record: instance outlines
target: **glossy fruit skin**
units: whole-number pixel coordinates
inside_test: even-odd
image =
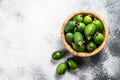
[[[96,32],[102,32],[103,30],[103,25],[101,21],[99,20],[94,20],[93,23],[96,27]]]
[[[62,63],[59,64],[56,69],[56,73],[60,75],[65,73],[67,68],[67,65],[66,64],[62,62]]]
[[[82,22],[83,21],[83,17],[81,15],[77,15],[73,17],[73,20],[77,22]]]
[[[75,21],[67,21],[69,22],[65,25],[64,30],[66,32],[72,32],[75,26],[76,26]]]
[[[74,43],[72,43],[72,48],[76,51],[80,52],[81,51],[85,51],[86,47],[85,45],[81,45],[81,46]]]
[[[73,33],[66,33],[66,37],[65,35],[66,39],[66,40],[69,44],[72,43],[73,39]]]
[[[95,31],[96,33],[96,28],[94,24],[90,23],[92,24],[89,24],[85,27],[84,32],[84,33],[88,40],[91,40],[89,39],[93,34],[94,36]]]
[[[61,59],[64,55],[64,53],[60,51],[55,51],[54,53],[53,51],[52,58],[56,60],[57,60]]]
[[[92,41],[90,41],[87,45],[87,50],[90,52],[96,49],[96,44]]]
[[[88,24],[92,22],[92,18],[90,16],[86,15],[83,20],[83,23]]]
[[[98,32],[94,35],[94,39],[93,37],[95,43],[100,44],[103,42],[104,38],[103,34],[102,33],[98,33]]]
[[[75,44],[82,45],[83,43],[83,37],[81,33],[79,32],[75,32],[73,36],[73,37]]]
[[[77,31],[82,32],[80,33],[84,32],[85,26],[87,26],[83,23],[79,23],[79,25],[77,27]]]
[[[70,69],[75,69],[79,66],[78,65],[74,60],[71,59],[73,58],[68,58],[67,60],[67,64]]]

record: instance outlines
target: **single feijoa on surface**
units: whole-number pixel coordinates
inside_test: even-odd
[[[52,55],[52,58],[56,60],[57,60],[61,59],[64,55],[64,53],[60,51],[54,51]]]
[[[67,65],[65,63],[61,62],[60,65],[59,63],[56,69],[56,73],[60,75],[65,73],[67,68]]]

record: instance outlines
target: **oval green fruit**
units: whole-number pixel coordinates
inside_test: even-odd
[[[92,24],[89,24],[85,27],[84,32],[84,33],[88,40],[90,40],[92,35],[94,35],[95,31],[96,33],[96,28],[94,24],[90,23]]]
[[[66,64],[62,62],[62,63],[59,64],[56,69],[56,73],[60,75],[60,74],[64,74],[66,72],[67,66]]]
[[[75,51],[79,51],[79,48],[78,50],[79,46],[77,44],[73,43],[72,42],[72,47]]]
[[[73,33],[66,33],[66,37],[65,35],[66,39],[66,40],[70,45],[72,43],[73,39]]]
[[[95,43],[100,44],[103,42],[104,38],[103,34],[102,33],[98,33],[98,32],[94,35],[94,39],[93,37]]]
[[[55,51],[54,53],[53,51],[52,58],[56,60],[57,60],[61,59],[64,55],[64,53],[60,51]]]
[[[96,44],[92,41],[90,41],[87,45],[87,50],[90,52],[96,49]]]
[[[86,15],[83,19],[83,23],[88,24],[92,22],[92,18],[88,15]]]
[[[83,17],[81,15],[77,15],[73,17],[73,20],[77,22],[82,22],[83,21]]]
[[[76,26],[75,21],[68,21],[68,22],[65,26],[64,28],[65,32],[72,32],[75,26]]]
[[[75,32],[73,36],[73,37],[75,44],[82,45],[84,41],[83,42],[83,37],[81,33],[79,32]]]
[[[71,59],[73,58],[68,58],[67,60],[67,64],[70,69],[75,69],[79,66],[78,65],[74,60]]]
[[[101,21],[99,20],[94,20],[93,23],[96,27],[96,32],[102,32],[103,30],[103,25]]]
[[[81,46],[74,43],[72,43],[72,48],[76,51],[85,51],[86,48],[85,45],[81,45]]]
[[[84,32],[85,26],[85,24],[83,23],[79,23],[77,27],[77,31],[82,32]]]

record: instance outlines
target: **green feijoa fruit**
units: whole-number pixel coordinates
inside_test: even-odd
[[[61,59],[64,55],[64,53],[60,51],[55,51],[54,53],[53,51],[52,58],[56,60],[57,60]]]
[[[83,21],[83,17],[81,15],[77,15],[73,17],[73,20],[77,22],[82,22]]]
[[[67,68],[67,65],[66,64],[62,62],[63,63],[58,64],[57,68],[56,69],[56,73],[60,75],[65,73]]]
[[[71,59],[73,58],[68,58],[67,61],[68,68],[72,69],[76,69],[78,66],[78,64],[73,60]]]
[[[96,32],[102,32],[103,30],[103,25],[101,21],[99,20],[94,20],[93,23],[96,27]]]
[[[104,38],[103,34],[102,33],[98,33],[98,31],[94,36],[93,38],[95,43],[100,44],[103,42]]]
[[[86,48],[85,45],[81,45],[81,46],[74,43],[72,43],[72,48],[76,51],[85,51]]]
[[[66,38],[66,40],[70,45],[73,40],[73,33],[69,33],[71,32],[65,34],[67,35],[65,36]]]
[[[64,28],[65,32],[72,32],[74,28],[76,25],[75,21],[68,21],[68,23],[66,24]]]
[[[91,23],[87,25],[84,30],[84,33],[88,40],[90,40],[92,35],[94,35],[95,31],[96,33],[96,28],[94,24]]]
[[[77,27],[75,27],[73,31],[74,34],[77,30]]]
[[[77,31],[82,32],[84,32],[85,26],[85,24],[83,23],[79,23],[77,27]]]
[[[79,46],[78,50],[79,48],[79,51],[85,51],[86,47],[85,45],[80,45],[82,46]]]
[[[84,41],[83,42],[83,37],[81,33],[79,32],[75,32],[73,36],[73,37],[75,44],[82,45]]]
[[[92,18],[88,15],[86,15],[83,19],[83,23],[88,24],[92,22]]]
[[[96,49],[96,44],[92,41],[90,41],[87,45],[87,50],[90,52]]]
[[[77,44],[73,43],[72,42],[72,47],[75,51],[79,51],[79,48],[78,50],[79,46]]]

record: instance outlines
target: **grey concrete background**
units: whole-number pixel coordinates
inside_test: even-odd
[[[118,0],[0,0],[0,80],[120,80],[120,25],[120,1]],[[61,25],[68,15],[69,15],[73,12],[79,10],[83,10],[81,9],[86,9],[94,11],[103,17],[107,24],[109,29],[109,38],[106,46],[105,47],[99,54],[92,57],[86,58],[81,58],[75,57],[78,59],[79,63],[79,67],[77,71],[67,71],[64,75],[60,76],[55,75],[55,70],[58,63],[63,62],[67,59],[66,58],[73,55],[69,54],[65,49],[61,41],[60,34]],[[67,52],[66,56],[62,59],[58,61],[55,61],[51,59],[51,55],[54,50],[63,50]]]

